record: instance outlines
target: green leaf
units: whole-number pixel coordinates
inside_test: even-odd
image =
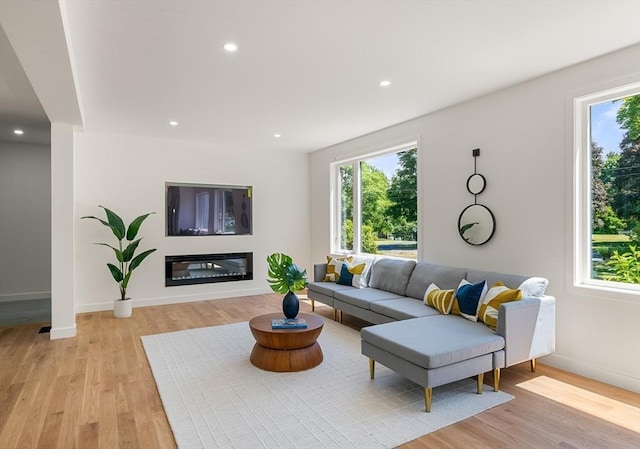
[[[115,213],[109,209],[103,206],[98,205],[105,210],[110,228],[118,240],[122,240],[125,235],[125,226],[123,220]]]
[[[301,270],[298,266],[294,264],[291,257],[285,254],[279,253],[275,253],[267,256],[268,272],[268,277],[267,281],[274,292],[285,294],[290,291],[295,291],[303,289],[307,284],[307,277],[306,270]]]
[[[123,262],[127,262],[131,261],[138,246],[141,240],[142,239],[138,239],[128,245],[126,249],[122,252]]]
[[[129,281],[131,277],[132,272],[130,269],[129,271],[124,278],[121,285],[121,289],[123,290],[123,300],[126,295],[126,291],[128,284]]]
[[[480,224],[477,222],[472,222],[474,223],[469,223],[465,225],[462,226],[459,231],[462,236],[467,230],[471,228],[475,225]]]
[[[119,283],[123,280],[123,274],[121,270],[113,264],[107,263],[107,265],[115,281]]]
[[[152,212],[139,216],[132,221],[127,230],[126,235],[127,240],[130,241],[134,240],[136,236],[143,221],[150,215],[156,212]]]
[[[115,253],[116,258],[118,261],[119,262],[123,262],[123,252],[116,248],[108,244],[104,243],[94,243],[97,245],[105,246],[111,248]]]
[[[145,251],[134,258],[132,260],[129,266],[129,272],[133,271],[136,268],[140,265],[145,258],[155,251],[157,250],[155,249],[151,249],[146,251]]]

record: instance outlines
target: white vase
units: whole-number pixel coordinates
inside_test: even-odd
[[[131,316],[132,312],[132,301],[129,297],[124,300],[119,300],[121,299],[114,300],[114,318],[126,318]]]

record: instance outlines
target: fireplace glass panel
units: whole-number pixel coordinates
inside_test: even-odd
[[[252,265],[252,253],[230,253],[226,254],[214,254],[169,256],[165,256],[166,286],[170,286],[245,280],[253,280]]]

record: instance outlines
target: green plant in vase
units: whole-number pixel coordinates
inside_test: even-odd
[[[115,252],[116,264],[107,263],[107,266],[120,291],[120,298],[114,301],[114,315],[117,317],[126,317],[131,315],[131,303],[130,298],[127,298],[127,289],[133,272],[155,249],[149,249],[137,255],[135,254],[142,239],[136,239],[141,225],[147,217],[155,212],[147,213],[136,218],[126,227],[123,220],[118,214],[103,206],[98,206],[105,210],[106,216],[106,221],[100,218],[93,216],[84,216],[80,219],[93,219],[98,221],[110,229],[117,240],[117,247],[106,243],[94,243],[111,248]]]
[[[295,293],[305,288],[308,283],[307,272],[296,265],[290,256],[282,253],[273,253],[267,257],[268,271],[269,278],[267,280],[272,290],[277,293],[285,294],[283,301],[283,313],[287,319],[292,319],[297,316],[299,309],[299,300]]]

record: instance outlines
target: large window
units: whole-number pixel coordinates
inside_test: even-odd
[[[640,291],[640,83],[575,99],[575,141],[576,145],[575,172],[575,200],[574,219],[576,237],[574,251],[574,272],[577,285],[582,285],[631,291]]]
[[[337,196],[335,203],[333,232],[334,238],[333,252],[381,254],[417,259],[418,220],[417,205],[417,149],[415,143],[353,160],[337,163],[334,171]]]

